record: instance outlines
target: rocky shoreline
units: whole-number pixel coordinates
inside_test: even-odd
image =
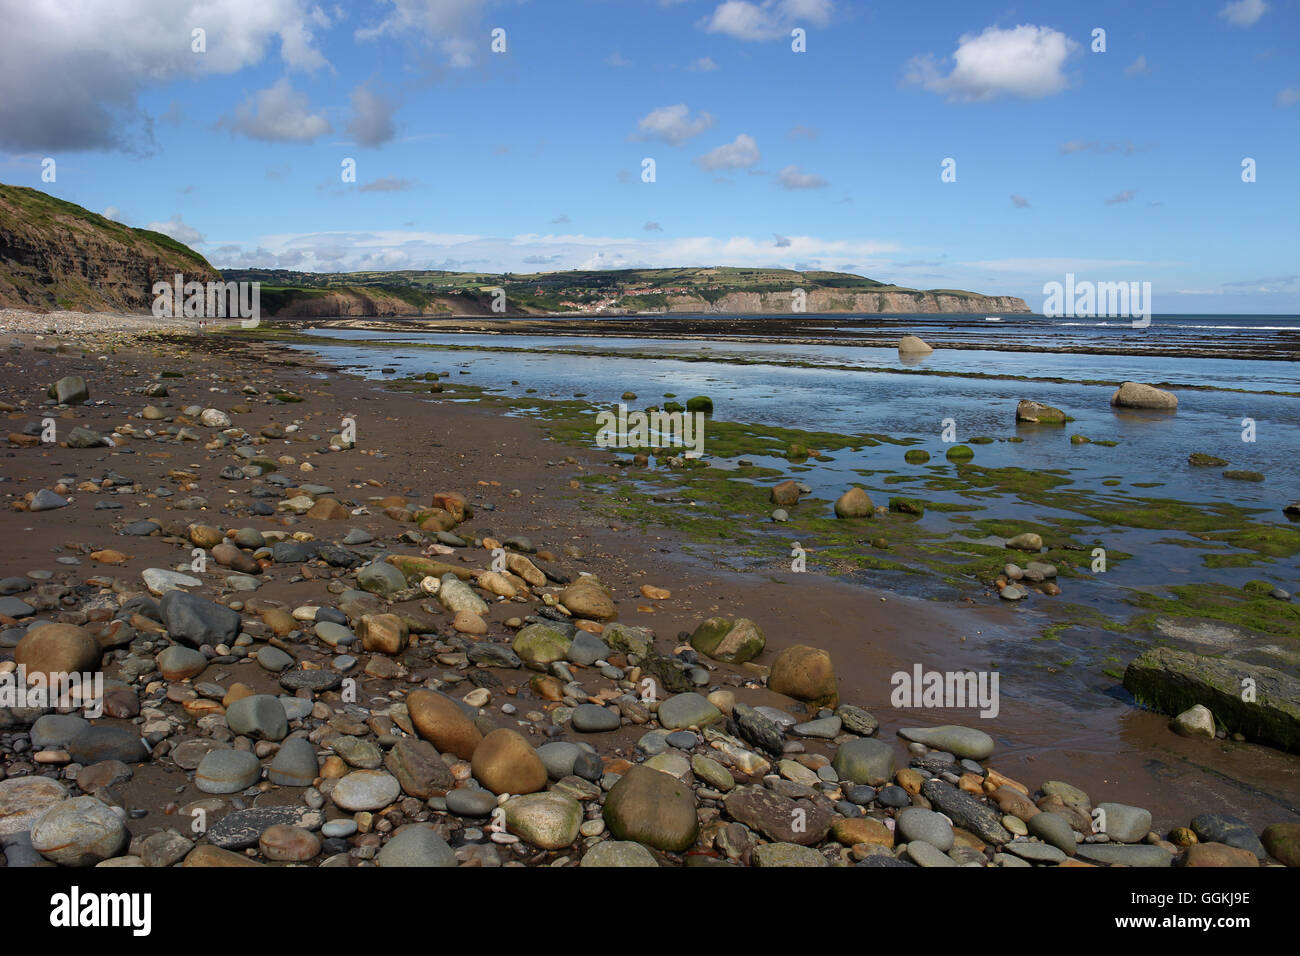
[[[412,438],[411,406],[384,401],[265,342],[242,343],[239,356],[164,346],[124,334],[77,333],[57,342],[28,338],[5,356],[8,453],[0,470],[6,557],[0,569],[0,674],[102,673],[104,717],[87,720],[71,707],[0,706],[0,844],[7,866],[241,866],[291,863],[334,866],[1214,866],[1300,865],[1300,822],[1281,807],[1270,826],[1254,828],[1223,807],[1156,830],[1152,814],[1088,780],[1017,780],[998,769],[999,745],[987,732],[924,718],[882,735],[878,708],[843,698],[833,656],[810,634],[777,649],[765,631],[765,607],[724,608],[705,585],[666,588],[608,552],[591,529],[549,501],[581,463],[568,456],[543,483],[515,439],[529,426],[503,420],[465,469],[467,450]],[[54,421],[57,442],[42,442],[45,418]]]

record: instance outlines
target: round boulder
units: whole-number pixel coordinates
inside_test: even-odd
[[[518,733],[507,728],[500,728],[487,735],[474,751],[471,766],[474,777],[487,789],[497,794],[530,794],[545,788],[548,778],[545,765],[530,744]]]
[[[86,629],[75,625],[58,623],[48,623],[35,626],[26,632],[13,653],[16,664],[25,666],[28,675],[41,673],[48,679],[51,675],[93,672],[99,670],[103,651],[100,645]]]
[[[835,707],[838,703],[838,691],[835,675],[830,656],[826,651],[805,645],[794,645],[781,651],[773,662],[769,675],[768,688],[774,692],[819,706]]]

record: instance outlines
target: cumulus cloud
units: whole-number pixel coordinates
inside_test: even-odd
[[[331,20],[308,0],[198,0],[163,3],[147,0],[78,4],[74,10],[63,4],[0,0],[0,149],[43,152],[107,149],[144,153],[153,149],[152,120],[138,105],[137,96],[147,88],[164,85],[180,78],[232,73],[263,61],[278,40],[280,58],[289,69],[315,70],[327,62],[315,45],[315,32],[329,26]],[[191,31],[198,26],[206,31],[207,49],[202,54],[192,51]]]
[[[784,188],[792,190],[797,189],[821,188],[829,185],[828,181],[818,175],[804,172],[796,165],[788,165],[778,173],[777,180]]]
[[[307,95],[294,90],[286,76],[270,87],[257,92],[238,105],[233,113],[222,117],[216,124],[216,128],[226,128],[256,140],[271,142],[309,142],[331,131],[332,127],[323,113],[310,113]]]
[[[1239,0],[1228,4],[1219,11],[1219,17],[1226,19],[1231,25],[1244,28],[1252,26],[1270,9],[1269,5],[1262,0]]]
[[[638,122],[638,133],[635,138],[660,140],[674,146],[678,146],[715,125],[715,118],[707,112],[701,112],[691,119],[689,109],[684,103],[654,109]]]
[[[762,157],[754,139],[746,134],[739,134],[733,142],[720,146],[697,158],[695,162],[703,170],[741,169],[756,166]]]
[[[726,0],[715,8],[712,14],[700,21],[699,26],[707,32],[719,33],[744,41],[761,41],[788,36],[794,27],[822,27],[828,24],[834,11],[834,4],[829,0],[762,0],[756,3],[745,0]]]
[[[789,248],[792,244],[791,240],[789,237],[774,233],[774,246],[778,248]]]
[[[116,221],[120,220],[121,212],[119,208],[114,206],[108,206],[103,209],[101,215],[108,219]]]
[[[1131,202],[1135,197],[1135,191],[1131,190],[1125,190],[1105,200],[1105,204],[1117,204]]]
[[[150,222],[145,228],[152,231],[163,233],[178,241],[190,246],[204,243],[204,237],[197,229],[184,223],[181,215],[177,215],[165,222]]]
[[[360,147],[377,147],[391,141],[395,135],[395,127],[392,117],[395,106],[390,100],[364,86],[360,86],[353,91],[351,98],[353,113],[346,126],[346,131]]]
[[[711,57],[706,56],[695,60],[687,68],[694,72],[711,72],[721,69],[720,65],[715,62]]]
[[[978,35],[963,35],[952,57],[953,69],[945,76],[940,65],[932,56],[915,57],[908,64],[905,81],[958,102],[985,101],[1007,96],[1035,99],[1060,93],[1069,84],[1063,69],[1068,59],[1078,51],[1080,45],[1062,33],[1047,27],[1021,25],[1011,29],[989,27]]]

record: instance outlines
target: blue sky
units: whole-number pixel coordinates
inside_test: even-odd
[[[1075,276],[1098,281],[1151,281],[1155,312],[1300,313],[1300,187],[1300,0],[999,5],[971,2],[883,4],[820,0],[386,0],[319,6],[306,0],[120,0],[114,4],[0,0],[0,181],[38,187],[132,225],[157,228],[192,244],[219,267],[258,266],[311,270],[434,268],[509,271],[672,265],[764,265],[849,271],[904,285],[1018,295],[1039,310],[1045,283]],[[341,162],[356,160],[356,183],[341,181]],[[941,182],[943,159],[955,159],[956,182]],[[206,52],[193,52],[192,28],[206,30]],[[1255,160],[1256,182],[1241,181],[1244,158]],[[44,158],[55,160],[56,181],[41,182]],[[492,52],[492,30],[505,30],[505,53]],[[793,28],[806,31],[806,51],[792,50]],[[655,182],[641,180],[644,159],[655,160]],[[1093,52],[1095,28],[1105,29],[1105,52]]]

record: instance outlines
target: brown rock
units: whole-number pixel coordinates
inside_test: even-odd
[[[452,625],[455,630],[461,633],[476,635],[482,635],[487,633],[487,625],[479,615],[471,611],[463,610],[455,615]]]
[[[1042,811],[1032,803],[1025,794],[1009,786],[1001,786],[990,794],[990,798],[1003,814],[1013,816],[1025,822]]]
[[[772,503],[784,507],[797,504],[800,494],[797,483],[792,480],[786,480],[773,487],[770,494]]]
[[[469,509],[465,496],[459,492],[451,491],[442,491],[434,494],[432,498],[433,507],[441,509],[450,514],[456,523],[463,522],[467,517]]]
[[[536,792],[545,788],[548,778],[544,764],[528,742],[518,733],[507,728],[501,728],[487,735],[474,751],[471,763],[474,776],[485,788],[495,793],[523,794]]]
[[[221,530],[209,525],[193,524],[188,527],[188,536],[191,542],[197,546],[209,550],[224,541],[225,535]]]
[[[243,855],[206,844],[198,845],[186,856],[182,866],[187,867],[257,867],[262,865]]]
[[[921,787],[925,779],[919,772],[911,768],[904,768],[897,771],[895,778],[896,783],[911,796],[917,796],[921,791]]]
[[[403,737],[391,749],[385,757],[385,767],[399,782],[404,792],[411,796],[423,799],[444,795],[455,786],[455,781],[448,766],[432,745],[426,741]]]
[[[1259,867],[1259,860],[1254,852],[1232,847],[1218,842],[1208,842],[1189,846],[1184,853],[1180,865],[1186,867]]]
[[[611,620],[617,616],[617,609],[608,589],[592,576],[583,576],[568,586],[560,595],[560,602],[576,616],[597,620]]]
[[[102,652],[101,646],[86,629],[72,624],[48,623],[32,627],[20,641],[14,652],[15,663],[26,666],[27,675],[42,674],[48,679],[51,675],[99,671]]]
[[[882,822],[868,817],[846,818],[836,817],[831,828],[832,835],[836,841],[845,846],[854,846],[860,844],[869,844],[886,847],[892,847],[894,843],[892,831]]]
[[[531,560],[522,554],[513,553],[506,555],[506,566],[509,571],[521,578],[530,585],[536,587],[544,586],[547,580],[544,573],[533,564]]]
[[[400,653],[406,648],[409,638],[409,630],[404,620],[396,614],[368,614],[362,616],[358,622],[356,630],[362,644],[362,648],[369,652],[396,655]]]
[[[228,688],[222,702],[222,707],[229,708],[233,703],[248,696],[252,696],[256,693],[249,685],[238,682],[233,684]]]
[[[270,608],[262,611],[260,615],[261,619],[272,631],[276,636],[284,636],[299,627],[299,623],[295,620],[291,614],[282,609]]]
[[[470,760],[483,739],[482,734],[458,704],[443,695],[427,690],[416,690],[407,697],[407,705],[411,721],[417,733],[430,742],[442,753],[449,752],[464,760]]]
[[[350,517],[350,512],[334,498],[328,497],[323,497],[316,500],[315,504],[306,513],[308,518],[323,520],[345,520]]]
[[[212,549],[213,559],[220,565],[241,573],[255,575],[261,573],[261,565],[237,546],[228,542],[222,542]]]
[[[317,835],[304,828],[280,824],[269,826],[259,838],[259,847],[263,855],[269,860],[280,862],[304,862],[312,859],[321,852],[321,840]]]
[[[772,664],[768,681],[769,690],[819,706],[836,707],[839,701],[836,680],[830,656],[826,651],[805,645],[793,645],[779,652]]]

